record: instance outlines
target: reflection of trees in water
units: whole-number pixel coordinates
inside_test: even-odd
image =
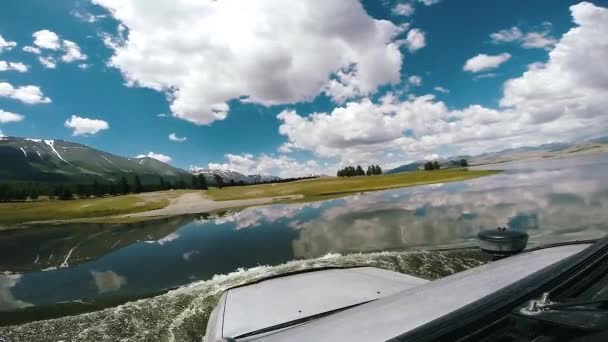
[[[66,267],[97,259],[111,252],[141,241],[155,240],[159,241],[172,234],[183,225],[193,220],[191,217],[178,217],[159,220],[127,224],[73,224],[35,228],[26,228],[0,234],[0,271],[23,272],[46,269],[52,267]]]
[[[428,187],[380,193],[373,193],[345,198],[344,205],[327,209],[318,219],[300,225],[300,236],[293,244],[295,254],[300,257],[312,257],[331,252],[347,252],[380,250],[419,246],[432,246],[474,242],[477,231],[500,226],[509,226],[514,229],[527,229],[537,243],[584,238],[597,238],[608,232],[608,192],[599,180],[583,179],[582,175],[571,170],[561,171],[552,170],[548,176],[544,171],[528,175],[519,174],[478,180],[469,184],[467,188],[452,192],[450,186],[435,188]]]

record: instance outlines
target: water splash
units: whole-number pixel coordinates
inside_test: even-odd
[[[447,251],[385,252],[347,255],[331,254],[316,259],[293,261],[276,266],[260,266],[248,269],[241,269],[228,274],[214,276],[211,280],[196,282],[165,294],[132,302],[95,312],[12,326],[0,327],[0,337],[12,342],[65,341],[162,341],[166,342],[181,341],[201,341],[204,337],[207,321],[222,292],[228,288],[270,276],[306,269],[328,267],[372,266],[430,279],[436,279],[480,265],[488,261],[480,252],[469,250]]]

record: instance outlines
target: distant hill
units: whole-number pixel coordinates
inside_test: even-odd
[[[91,183],[95,180],[102,182],[115,182],[123,176],[130,177],[138,175],[143,183],[158,183],[161,176],[166,180],[174,182],[179,180],[190,181],[192,176],[189,172],[151,158],[127,158],[115,155],[80,144],[59,140],[20,138],[16,137],[0,137],[0,181],[15,181],[65,183]]]
[[[570,144],[566,143],[550,143],[537,146],[528,146],[506,149],[494,152],[489,152],[474,156],[455,156],[448,158],[440,158],[437,160],[442,168],[459,167],[459,160],[466,159],[470,165],[481,165],[499,163],[521,160],[536,158],[546,158],[597,152],[608,152],[608,137],[602,137],[583,142]],[[384,172],[390,174],[413,171],[423,168],[425,161],[415,161]]]
[[[280,180],[282,179],[279,177],[268,175],[245,175],[235,171],[218,169],[213,169],[191,168],[190,172],[196,175],[203,174],[207,180],[211,184],[215,183],[214,175],[218,175],[222,177],[224,183],[229,183],[233,181],[237,183],[242,182],[246,184],[252,184],[268,182]]]
[[[383,173],[387,174],[392,174],[406,172],[415,171],[420,169],[425,164],[422,162],[413,162],[408,164],[402,165],[396,168],[388,170]]]

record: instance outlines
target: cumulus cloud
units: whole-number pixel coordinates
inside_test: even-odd
[[[32,43],[36,46],[26,46],[22,49],[24,51],[39,55],[38,60],[44,67],[52,69],[56,68],[58,59],[66,63],[69,63],[86,60],[88,57],[83,53],[78,45],[74,42],[69,40],[63,39],[56,33],[46,29],[33,33],[34,42]],[[43,51],[46,55],[42,56]]]
[[[608,71],[605,66],[605,60],[608,55],[608,41],[602,38],[608,34],[608,9],[585,2],[570,7],[574,22],[578,25],[564,35],[549,54],[549,60],[546,64],[538,63],[531,65],[529,70],[521,77],[507,81],[504,87],[504,96],[499,104],[504,107],[509,107],[527,114],[534,122],[541,123],[553,122],[551,129],[556,130],[579,129],[602,126],[601,122],[606,122],[606,108],[608,104]]]
[[[479,54],[467,60],[463,68],[463,70],[472,72],[476,73],[482,71],[498,68],[502,64],[510,59],[511,55],[508,53],[502,53],[498,55],[493,55]]]
[[[553,37],[552,37],[549,30],[539,31],[537,32],[533,31],[525,33],[521,31],[518,27],[514,26],[509,29],[504,29],[491,34],[490,36],[494,44],[498,44],[508,42],[516,42],[521,44],[525,48],[547,48],[552,46],[558,41]]]
[[[448,93],[450,92],[449,89],[447,89],[441,86],[437,86],[433,88],[436,91],[443,93]]]
[[[426,45],[426,37],[425,33],[421,30],[416,28],[412,28],[408,33],[406,39],[406,44],[410,52],[414,52],[425,47]]]
[[[414,86],[420,86],[422,83],[422,79],[421,77],[416,75],[413,75],[409,77],[408,80],[409,83]]]
[[[0,35],[0,53],[4,51],[8,51],[15,47],[17,44],[16,42],[12,41],[8,41],[4,39],[2,35]]]
[[[46,97],[38,86],[31,85],[16,87],[16,88],[9,83],[5,82],[0,82],[0,97],[5,97],[15,99],[27,104],[31,104],[48,103],[52,102],[50,98]]]
[[[93,119],[81,117],[76,115],[72,115],[69,119],[65,121],[64,126],[67,128],[73,129],[73,135],[76,136],[90,135],[94,135],[103,130],[109,129],[109,124],[105,121],[97,119]]]
[[[608,9],[588,3],[581,3],[570,7],[575,25],[555,44],[546,63],[535,63],[520,77],[509,80],[505,83],[499,109],[473,105],[460,109],[451,109],[432,95],[413,96],[404,101],[390,93],[375,102],[367,98],[350,102],[329,112],[315,113],[305,116],[289,109],[277,115],[282,122],[278,131],[287,138],[285,150],[305,150],[327,158],[335,158],[345,163],[353,161],[383,161],[390,152],[402,159],[421,159],[430,154],[436,154],[442,146],[451,146],[460,153],[473,154],[512,147],[558,141],[580,140],[605,134],[608,120],[605,109],[608,105],[608,73],[604,60],[608,53],[608,41],[602,38],[608,34]]]
[[[285,155],[271,156],[263,154],[255,158],[252,154],[244,154],[240,155],[232,154],[225,154],[226,163],[208,163],[208,169],[232,170],[247,175],[254,174],[273,175],[285,178],[288,177],[297,177],[313,175],[318,175],[323,173],[322,167],[314,160],[309,160],[305,162],[298,161]]]
[[[0,59],[0,71],[11,71],[26,72],[28,71],[28,67],[24,64],[19,62],[13,62],[1,61]]]
[[[56,68],[57,64],[56,60],[52,57],[43,57],[41,56],[37,58],[39,61],[45,68],[52,69]]]
[[[0,109],[0,123],[4,124],[5,123],[18,122],[23,120],[25,116],[18,114],[14,113],[5,111]]]
[[[40,54],[41,52],[42,51],[38,48],[31,46],[24,46],[22,50],[26,52],[32,53],[35,54]]]
[[[414,12],[415,10],[411,3],[399,3],[394,7],[392,11],[395,15],[406,16],[411,16]]]
[[[267,106],[307,101],[325,92],[339,103],[349,98],[370,95],[381,85],[399,83],[402,57],[395,40],[404,30],[389,21],[375,19],[368,15],[359,0],[324,1],[239,0],[205,1],[93,0],[97,4],[105,7],[124,29],[115,37],[106,36],[104,41],[115,52],[108,64],[119,69],[130,86],[146,87],[166,93],[174,116],[201,125],[225,119],[229,111],[229,101],[234,99]]]
[[[82,53],[79,46],[75,43],[71,41],[67,40],[63,40],[63,44],[65,51],[65,53],[61,58],[64,62],[69,63],[76,61],[80,61],[88,59],[87,58],[87,56]]]
[[[59,36],[54,32],[44,29],[46,30],[41,30],[33,33],[34,43],[38,48],[45,49],[53,50],[57,50],[61,47]]]
[[[146,154],[142,154],[135,157],[138,158],[143,158],[147,157],[155,159],[165,163],[168,163],[172,161],[172,158],[169,156],[162,154],[153,152],[149,152]]]
[[[187,137],[180,137],[175,134],[177,133],[171,133],[169,136],[169,140],[177,142],[185,142],[187,139]]]

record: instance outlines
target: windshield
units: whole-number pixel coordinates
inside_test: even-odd
[[[93,340],[201,340],[223,290],[273,277],[316,268],[375,267],[432,281],[488,264],[498,258],[479,249],[478,233],[500,227],[523,234],[525,250],[560,243],[601,239],[608,231],[608,45],[608,0],[539,0],[527,6],[512,1],[396,0],[285,1],[279,0],[22,0],[5,3],[0,11],[0,341]]]

